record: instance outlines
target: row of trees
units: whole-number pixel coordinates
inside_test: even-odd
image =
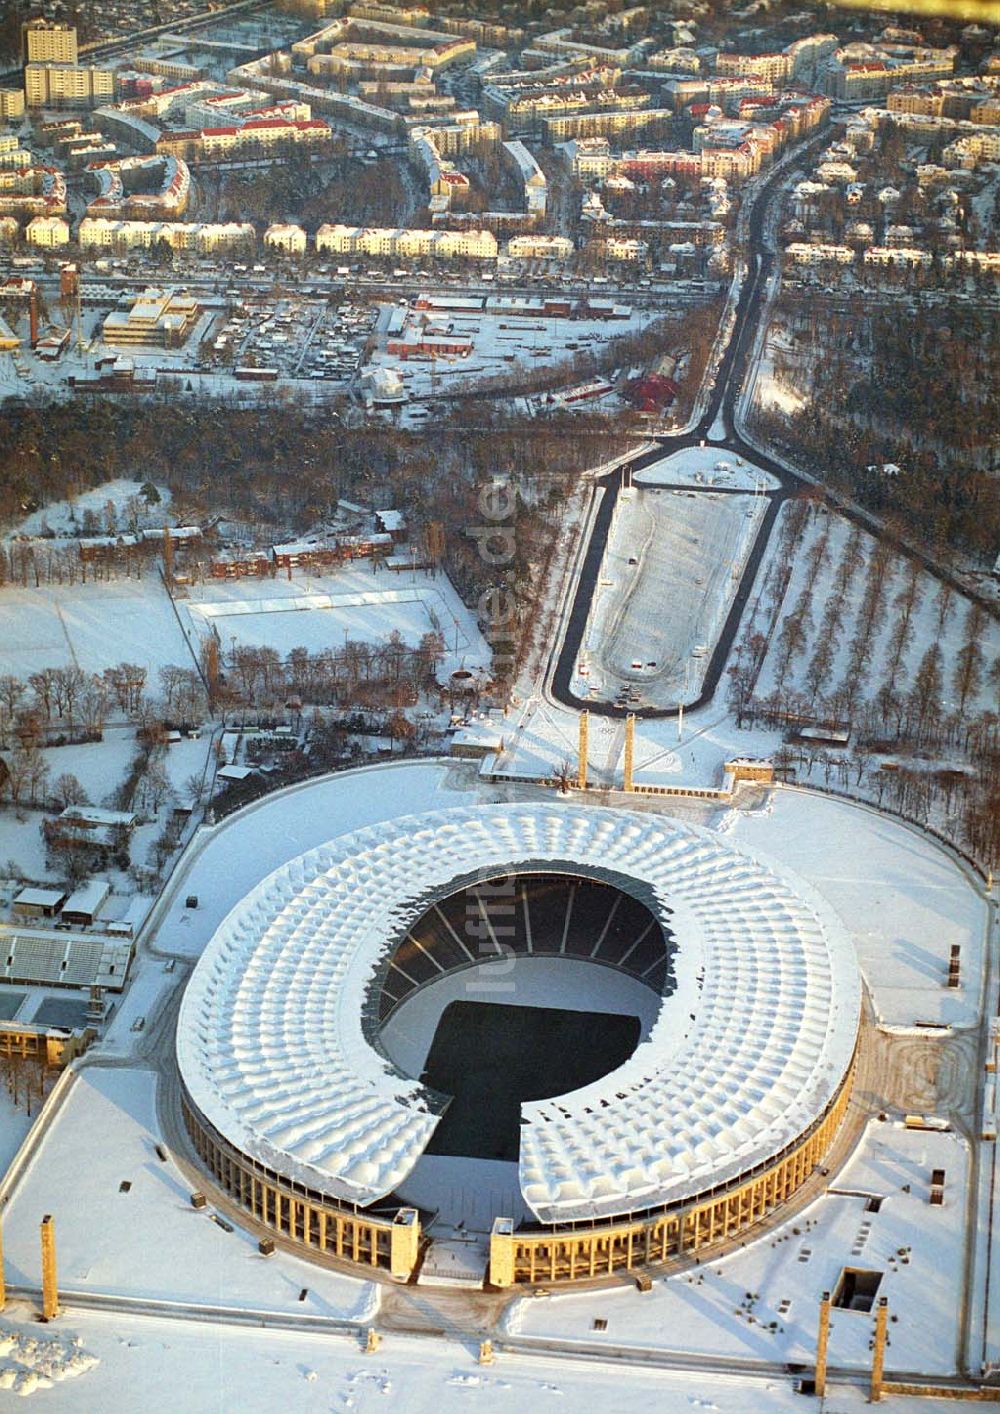
[[[990,620],[979,604],[959,601],[949,585],[939,584],[928,613],[928,580],[919,566],[911,562],[899,569],[888,546],[852,527],[833,562],[832,517],[815,524],[815,504],[803,498],[789,506],[766,582],[730,669],[730,700],[741,726],[793,729],[816,722],[850,731],[850,748],[821,751],[785,746],[776,761],[826,785],[863,794],[921,822],[941,828],[985,864],[995,863],[1000,845],[1000,657],[986,651]],[[787,603],[792,563],[802,565],[794,601]],[[928,642],[914,662],[913,650],[919,623]],[[942,642],[957,645],[946,660]],[[946,758],[948,768],[931,765]]]
[[[438,631],[425,634],[416,646],[409,646],[396,630],[385,641],[373,643],[347,639],[342,645],[314,653],[303,647],[294,647],[284,656],[271,646],[234,645],[230,651],[222,653],[213,639],[205,640],[202,654],[206,675],[218,705],[249,705],[256,709],[279,708],[294,697],[301,703],[347,705],[382,695],[402,703],[415,701],[418,693],[435,687],[435,672],[445,653],[444,638]]]

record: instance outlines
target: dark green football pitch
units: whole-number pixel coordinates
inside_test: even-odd
[[[515,1161],[519,1155],[521,1102],[562,1094],[595,1081],[624,1062],[633,1053],[640,1037],[640,1021],[634,1016],[474,1002],[454,1001],[445,1008],[437,1027],[422,1080],[437,1091],[453,1097],[425,1152],[432,1154]]]

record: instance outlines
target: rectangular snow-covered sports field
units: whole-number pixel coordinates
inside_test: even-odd
[[[395,630],[408,646],[415,647],[426,633],[441,632],[445,646],[444,669],[489,665],[489,650],[477,626],[474,614],[464,605],[446,575],[418,571],[373,573],[370,563],[355,562],[326,575],[293,574],[293,578],[215,582],[193,587],[182,608],[191,640],[196,642],[214,630],[225,653],[235,646],[273,647],[283,656],[300,646],[312,653],[342,649],[346,640],[384,643]]]
[[[587,670],[573,679],[576,692],[609,702],[625,687],[639,693],[639,705],[669,707],[695,700],[766,508],[767,499],[746,494],[643,487],[621,492],[596,586],[578,667]]]

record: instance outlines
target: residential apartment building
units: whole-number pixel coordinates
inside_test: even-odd
[[[59,23],[36,19],[25,24],[22,29],[24,59],[27,64],[48,63],[75,65],[78,60],[77,33],[75,28]]]
[[[430,230],[398,228],[365,228],[325,223],[316,233],[316,251],[340,254],[359,254],[378,257],[404,258],[425,257],[448,259],[453,258],[496,259],[498,249],[495,235],[491,232],[477,229]]]
[[[49,107],[94,107],[114,97],[114,71],[90,66],[43,64],[28,64],[24,69],[25,101],[28,108]]]
[[[46,248],[54,248],[68,244],[70,239],[70,227],[66,220],[57,216],[36,216],[27,224],[25,238],[28,244]]]
[[[134,248],[150,248],[162,241],[176,250],[193,250],[202,255],[224,251],[231,252],[250,251],[256,246],[256,233],[252,223],[189,223],[118,220],[98,217],[82,219],[78,231],[78,243],[82,249],[103,249],[122,251]]]
[[[305,230],[298,225],[285,223],[274,223],[265,230],[263,238],[264,246],[270,250],[293,254],[305,254],[308,239]]]

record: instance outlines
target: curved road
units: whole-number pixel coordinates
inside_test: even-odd
[[[699,697],[686,706],[689,712],[705,705],[714,697],[781,505],[806,482],[744,440],[736,428],[736,402],[744,382],[775,257],[764,237],[770,202],[779,183],[787,179],[789,168],[784,164],[775,169],[755,195],[748,222],[749,266],[742,284],[730,336],[716,371],[713,388],[703,413],[692,431],[654,438],[656,446],[594,483],[606,491],[595,517],[549,690],[561,705],[589,711],[598,716],[623,718],[631,713],[652,719],[676,717],[679,708],[627,707],[577,696],[571,685],[610,530],[615,503],[628,472],[638,471],[680,451],[703,445],[731,453],[767,471],[780,486],[769,494],[769,504],[749,555],[738,588],[708,664]],[[795,164],[830,137],[825,128],[794,151]],[[709,435],[720,416],[726,434],[720,439]]]
[[[804,487],[818,484],[805,472],[797,473],[748,442],[738,429],[738,400],[747,378],[776,256],[768,241],[767,222],[776,188],[805,156],[830,138],[826,127],[793,151],[791,163],[779,164],[755,194],[748,218],[747,243],[750,256],[728,342],[721,358],[703,415],[690,432],[652,438],[656,445],[593,483],[606,492],[594,518],[561,644],[546,691],[561,705],[611,719],[632,715],[653,719],[677,717],[678,707],[629,707],[578,696],[571,686],[611,526],[615,502],[628,473],[638,471],[676,453],[703,445],[737,456],[771,474],[780,489],[769,493],[769,504],[744,569],[741,581],[707,666],[700,695],[685,708],[691,712],[711,702],[720,681],[782,502]],[[926,552],[885,531],[878,519],[860,506],[823,488],[826,500],[868,532],[879,535],[965,597],[974,599],[995,616],[997,609]],[[720,417],[726,435],[712,438],[710,431]]]

